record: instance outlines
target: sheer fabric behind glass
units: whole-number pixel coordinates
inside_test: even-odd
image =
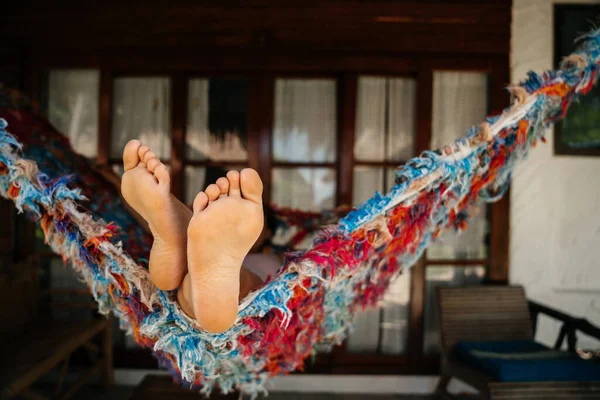
[[[356,128],[354,149],[355,159],[361,161],[393,161],[402,162],[411,158],[414,153],[415,119],[415,104],[416,84],[414,79],[402,78],[368,77],[360,77],[358,81],[357,106]]]
[[[354,167],[353,178],[353,205],[356,206],[361,204],[373,196],[375,192],[386,193],[394,186],[395,178],[395,172],[396,168],[388,168],[361,166]]]
[[[273,140],[273,161],[294,162],[334,162],[336,158],[336,82],[332,79],[276,79],[275,86],[275,106]]]
[[[326,168],[274,168],[272,178],[272,202],[278,205],[308,211],[319,211],[325,209],[332,209],[335,205],[336,174],[334,169]]]
[[[414,79],[377,77],[360,77],[358,83],[354,155],[356,161],[373,162],[395,162],[399,164],[411,158],[414,154],[415,118],[415,101],[416,85]],[[387,291],[379,308],[360,311],[356,316],[355,329],[348,339],[347,348],[349,352],[368,353],[380,352],[384,354],[399,355],[405,352],[408,334],[408,322],[410,306],[410,273],[406,272],[395,280]],[[353,204],[358,205],[372,197],[375,191],[386,194],[394,185],[396,164],[392,167],[355,166],[353,173]]]
[[[435,149],[451,143],[464,135],[473,124],[483,121],[487,114],[487,86],[488,78],[486,73],[472,72],[461,72],[435,71],[433,77],[433,103],[432,126],[431,148]],[[486,214],[486,206],[484,202],[479,202],[477,213],[471,218],[467,230],[459,234],[452,231],[444,232],[436,243],[429,247],[427,254],[428,259],[484,259],[487,255],[487,247],[485,243],[485,239],[488,229]]]
[[[75,151],[89,158],[93,158],[97,156],[98,136],[98,107],[100,74],[98,70],[51,70],[48,74],[48,117],[51,123],[62,133],[68,136]]]
[[[120,158],[125,145],[129,140],[138,138],[147,145],[164,161],[169,160],[171,147],[169,129],[170,131],[170,79],[161,77],[128,77],[114,79],[112,109],[111,150],[111,158]]]
[[[379,352],[390,355],[399,355],[405,353],[408,339],[408,327],[410,312],[410,294],[411,290],[410,279],[410,272],[405,272],[399,276],[392,282],[378,308],[367,309],[357,313],[354,330],[349,336],[346,344],[348,352],[361,353],[372,353]]]
[[[186,158],[190,160],[247,161],[247,118],[248,84],[246,79],[212,79],[193,79],[189,81],[188,90],[188,118],[186,136]]]
[[[435,293],[437,287],[450,287],[476,285],[481,284],[485,276],[485,266],[480,266],[466,267],[465,266],[429,266],[426,268],[425,289],[426,294],[424,308],[424,353],[427,355],[439,354],[441,347],[439,325],[439,309]]]

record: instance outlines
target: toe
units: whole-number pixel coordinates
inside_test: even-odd
[[[229,191],[229,182],[227,178],[223,177],[221,177],[216,181],[216,185],[219,187],[220,191],[220,195],[227,195]]]
[[[193,211],[195,212],[199,212],[204,210],[208,204],[209,200],[208,195],[204,192],[200,192],[196,197],[193,203]]]
[[[240,174],[240,185],[243,198],[251,201],[258,204],[262,204],[262,199],[263,185],[258,173],[253,169],[247,168],[242,170]]]
[[[238,171],[232,170],[227,173],[227,178],[229,182],[229,195],[232,196],[241,196],[240,183],[240,175]]]
[[[146,154],[146,153],[150,152],[150,148],[146,145],[141,145],[138,150],[138,157],[143,161]]]
[[[153,159],[149,159],[146,163],[146,167],[149,171],[154,173],[154,172],[159,165],[163,165],[162,164],[157,158],[151,158]]]
[[[170,176],[169,172],[167,168],[164,164],[159,164],[154,170],[154,175],[160,184],[166,185],[170,185]]]
[[[138,151],[141,146],[141,141],[137,140],[130,140],[126,145],[123,152],[123,160],[124,170],[127,171],[132,169],[136,167],[140,161],[140,159],[138,155]]]
[[[158,158],[155,153],[150,150],[149,150],[144,154],[143,159],[143,161],[147,163],[151,160],[153,159],[157,159],[158,161]]]
[[[214,201],[218,199],[220,195],[221,194],[220,189],[216,184],[211,184],[206,188],[205,193],[207,194],[209,201],[209,203]]]

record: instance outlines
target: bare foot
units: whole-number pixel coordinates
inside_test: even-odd
[[[161,290],[173,290],[179,287],[187,270],[186,255],[186,232],[188,224],[192,216],[192,211],[170,194],[170,175],[165,165],[160,162],[157,156],[138,140],[131,140],[126,146],[123,153],[124,171],[121,183],[122,194],[127,203],[147,221],[154,238],[149,261],[150,276],[154,284]]]
[[[194,202],[194,215],[188,227],[188,243],[187,252],[189,273],[185,277],[182,287],[178,294],[180,304],[185,312],[195,317],[202,328],[212,332],[223,332],[232,326],[237,316],[240,290],[240,271],[243,261],[263,229],[264,219],[262,200],[263,185],[257,172],[251,169],[244,169],[241,173],[229,171],[226,179],[220,178],[215,185],[210,185],[205,191],[198,194]]]

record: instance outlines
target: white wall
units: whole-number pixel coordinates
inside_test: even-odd
[[[534,149],[525,163],[521,165],[514,175],[511,193],[510,282],[525,285],[528,297],[573,315],[586,317],[593,323],[600,325],[600,157],[575,157],[555,156],[553,152],[553,136],[551,131],[547,135],[548,142]],[[529,69],[539,72],[553,68],[553,4],[558,3],[600,3],[596,1],[513,0],[513,16],[511,38],[511,82],[522,80]],[[539,321],[538,339],[553,344],[559,326],[544,319]],[[576,277],[578,273],[593,271],[596,279],[575,279],[566,284],[571,290],[560,289],[564,284],[566,270],[569,277]]]

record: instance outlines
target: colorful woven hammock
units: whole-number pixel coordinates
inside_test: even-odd
[[[198,385],[205,394],[217,387],[226,392],[237,389],[244,393],[255,394],[263,390],[266,378],[302,368],[304,359],[314,354],[316,346],[340,344],[346,336],[356,312],[364,307],[376,305],[393,279],[416,262],[426,247],[446,229],[464,229],[478,199],[494,202],[507,188],[514,166],[543,136],[546,127],[564,116],[572,100],[590,91],[596,79],[600,57],[600,29],[583,37],[580,49],[562,62],[561,69],[538,76],[532,72],[524,83],[509,89],[513,95],[513,105],[498,116],[490,117],[481,126],[472,128],[465,138],[436,151],[427,151],[397,170],[395,187],[385,196],[378,194],[332,226],[319,232],[309,251],[288,253],[280,270],[259,289],[246,297],[240,305],[238,317],[233,327],[221,334],[211,334],[201,330],[180,310],[173,293],[157,290],[152,283],[147,270],[135,262],[141,255],[128,249],[136,233],[130,233],[125,247],[115,240],[113,227],[93,217],[94,211],[84,210],[80,204],[83,199],[81,190],[70,188],[68,178],[53,178],[40,172],[36,163],[21,154],[19,142],[6,131],[7,123],[0,119],[0,193],[40,221],[49,245],[83,275],[103,313],[114,312],[121,320],[122,327],[132,333],[139,344],[153,349],[162,364],[170,369],[175,377],[188,385]],[[49,173],[54,168],[40,164],[41,169]],[[88,185],[84,179],[76,185]]]

